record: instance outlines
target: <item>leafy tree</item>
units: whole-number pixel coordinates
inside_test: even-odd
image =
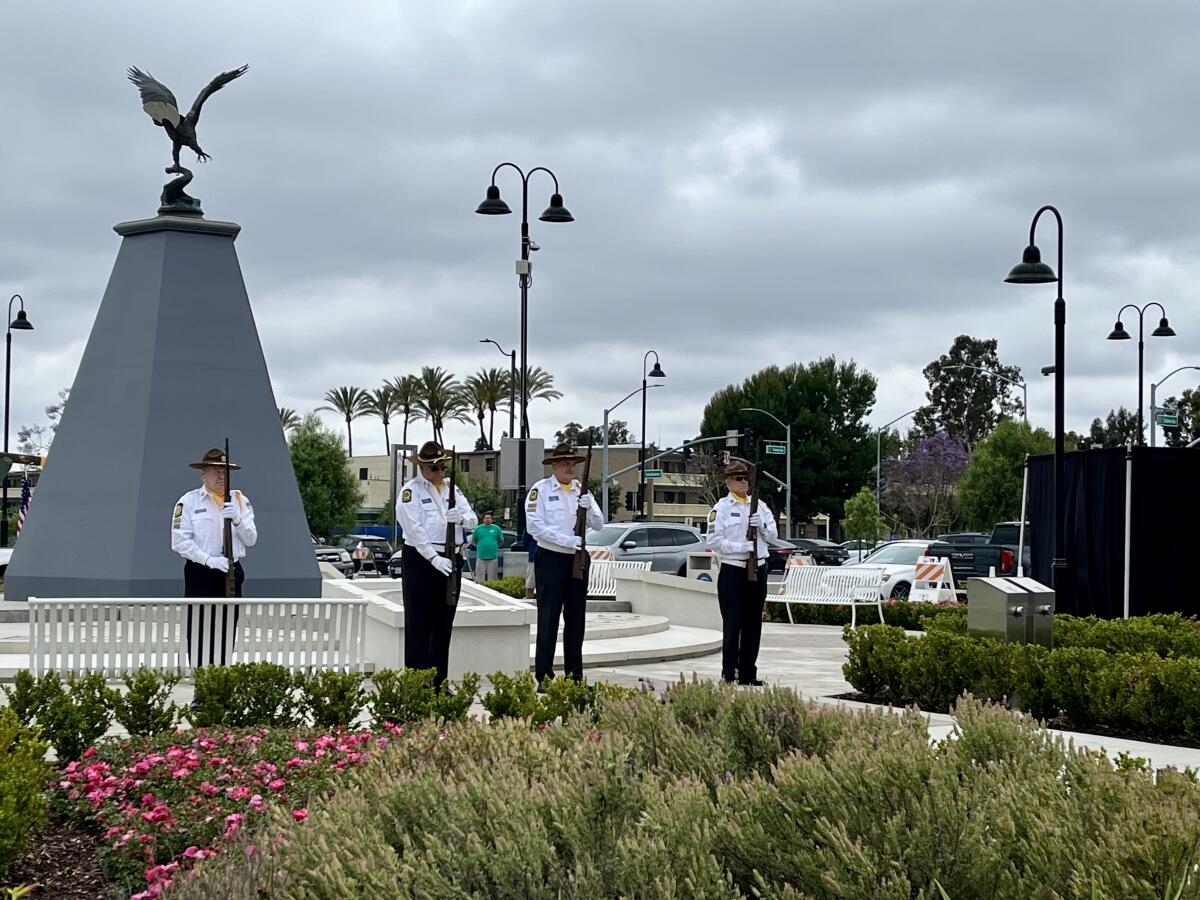
[[[302,421],[294,409],[280,407],[278,410],[281,428],[285,433],[289,432],[298,426]]]
[[[433,437],[440,445],[445,424],[452,421],[469,422],[468,406],[461,384],[454,380],[453,375],[440,367],[424,366],[418,380],[419,391],[415,405],[424,419],[428,420],[433,430]]]
[[[1099,448],[1123,447],[1127,444],[1137,445],[1138,441],[1138,426],[1136,413],[1121,407],[1115,411],[1111,410],[1103,421],[1099,418],[1093,419],[1086,442],[1090,447]]]
[[[351,424],[353,420],[367,415],[367,392],[360,388],[351,386],[334,388],[326,392],[324,399],[328,405],[318,408],[324,411],[332,411],[342,415],[346,423],[347,433],[348,455],[353,457],[353,450]]]
[[[70,387],[58,390],[58,402],[50,404],[43,408],[49,423],[49,427],[39,424],[20,426],[17,431],[17,449],[19,453],[44,455],[48,452],[53,440],[70,392]]]
[[[504,511],[510,505],[505,491],[499,488],[493,487],[484,480],[462,477],[457,481],[457,485],[462,491],[481,521],[486,512],[492,512],[495,522],[500,523],[504,518]]]
[[[550,401],[562,398],[562,394],[553,387],[554,382],[553,375],[536,366],[528,369],[528,377],[529,385],[528,398],[529,402],[539,399]],[[520,372],[518,369],[516,388],[514,395],[519,408],[521,400],[521,389]],[[528,427],[528,413],[526,419],[526,427]],[[519,422],[518,428],[522,427]]]
[[[1043,428],[1033,429],[1023,421],[1006,420],[999,423],[995,431],[977,446],[959,482],[957,490],[960,515],[968,527],[982,531],[990,530],[997,522],[1014,520],[1020,517],[1025,458],[1029,455],[1053,452],[1053,436]]]
[[[407,430],[410,422],[425,418],[418,405],[420,394],[420,380],[411,374],[394,378],[388,383],[392,390],[397,407],[396,415],[403,415],[403,423],[402,444],[407,445]]]
[[[887,516],[910,533],[923,537],[948,529],[957,520],[956,486],[967,465],[968,457],[960,443],[942,431],[934,435],[920,439],[911,453],[897,459],[886,459],[882,466],[881,507]]]
[[[1003,379],[978,369],[985,369],[1013,380],[1020,380],[1020,367],[1001,365],[997,356],[997,339],[984,340],[960,334],[954,341],[948,352],[925,367],[924,374],[929,384],[926,396],[929,403],[915,414],[914,421],[923,436],[942,431],[959,441],[969,451],[993,430],[1000,419],[1017,417],[1023,410],[1022,400],[1014,396],[1015,387]],[[969,366],[976,368],[954,368]]]
[[[489,404],[494,397],[482,373],[469,376],[464,383],[462,388],[463,398],[469,409],[473,412],[478,424],[480,435],[475,446],[476,450],[490,449],[491,445],[488,437],[484,430],[484,421],[489,411]]]
[[[570,422],[554,434],[555,442],[565,442],[577,447],[586,447],[590,441],[596,446],[602,446],[604,442],[603,427],[594,425],[586,428],[575,422]],[[622,420],[610,420],[609,425],[609,445],[636,443],[637,439],[629,430],[627,421]]]
[[[380,419],[385,433],[385,455],[389,453],[391,448],[389,428],[391,418],[399,412],[399,405],[396,400],[393,388],[386,381],[381,387],[367,392],[364,407],[366,414]]]
[[[332,539],[335,533],[344,533],[350,530],[355,522],[357,509],[362,499],[355,476],[347,467],[348,455],[336,433],[324,427],[316,415],[310,412],[293,431],[288,442],[290,456],[310,531],[314,535]]]
[[[843,500],[869,480],[875,464],[875,433],[863,420],[875,401],[876,378],[852,362],[839,363],[833,356],[807,364],[794,364],[782,369],[774,365],[755,373],[739,385],[731,385],[716,392],[705,408],[701,429],[701,437],[720,436],[727,430],[753,425],[757,444],[752,452],[774,476],[786,481],[785,456],[759,455],[762,437],[783,438],[780,427],[762,414],[742,411],[742,407],[758,407],[792,425],[793,521],[806,521],[820,511],[839,521],[843,515]],[[782,511],[774,483],[764,479],[764,494],[770,493],[771,508]]]
[[[1185,389],[1179,397],[1170,397],[1160,406],[1160,411],[1172,411],[1179,415],[1179,427],[1174,429],[1162,429],[1165,436],[1165,445],[1169,447],[1184,447],[1194,439],[1200,435],[1200,389]]]
[[[478,414],[479,409],[486,410],[489,421],[485,445],[488,450],[494,447],[494,418],[498,409],[508,410],[509,398],[509,372],[496,368],[481,368],[477,373],[469,377],[466,382]]]
[[[865,486],[845,503],[845,518],[842,523],[847,539],[874,542],[880,540],[885,531],[885,523],[877,505],[873,490],[869,487]]]

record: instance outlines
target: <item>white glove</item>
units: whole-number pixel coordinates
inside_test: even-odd
[[[210,556],[204,564],[208,567],[224,573],[228,573],[230,567],[229,560],[223,556]]]
[[[590,494],[584,494],[580,497],[578,507],[585,510],[590,510],[593,505],[593,500]]]
[[[755,549],[755,543],[750,541],[742,541],[737,546],[737,552],[752,553]]]
[[[763,521],[761,514],[756,511],[750,515],[748,521],[750,526],[757,528],[762,527]]]
[[[429,560],[433,568],[441,574],[447,577],[451,575],[454,566],[452,560],[446,557],[438,555]]]
[[[456,506],[447,509],[445,519],[448,524],[459,524],[464,518],[462,510]]]
[[[573,535],[571,539],[571,543],[570,545],[573,550],[578,550],[582,548],[582,538],[577,535]]]
[[[230,519],[235,526],[240,525],[240,515],[234,503],[231,501],[225,503],[222,508],[221,512],[222,518]]]

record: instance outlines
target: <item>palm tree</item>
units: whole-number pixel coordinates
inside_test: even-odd
[[[554,379],[552,375],[538,366],[528,368],[528,400],[543,399],[550,401],[561,398],[563,394],[553,388]],[[521,402],[521,389],[520,372],[518,371],[515,395],[517,404]],[[526,413],[525,427],[528,428],[528,414]],[[522,427],[519,422],[518,428]]]
[[[468,404],[461,384],[455,381],[452,374],[439,367],[424,366],[419,379],[419,396],[416,405],[422,416],[430,421],[436,441],[441,444],[444,425],[449,421],[471,422],[468,412]]]
[[[389,428],[391,417],[400,411],[393,388],[387,382],[381,387],[371,391],[367,391],[364,406],[367,415],[378,417],[382,422],[385,433],[385,452],[390,453],[391,446]]]
[[[476,374],[468,378],[466,384],[471,393],[473,404],[477,399],[488,414],[489,420],[486,444],[489,449],[494,448],[494,416],[498,409],[508,410],[509,392],[509,372],[498,368],[481,368]]]
[[[407,445],[407,429],[410,421],[416,421],[425,417],[418,407],[418,403],[420,396],[420,381],[415,375],[406,375],[394,378],[387,384],[392,390],[397,407],[395,413],[403,415],[403,425],[402,444]]]
[[[484,430],[484,420],[487,414],[489,403],[487,389],[481,376],[483,372],[468,377],[463,386],[463,395],[474,415],[477,420],[480,431],[480,445],[492,449]]]
[[[351,423],[353,419],[359,418],[367,414],[365,403],[367,399],[367,392],[360,388],[351,386],[334,388],[326,392],[324,399],[329,405],[320,407],[319,410],[337,412],[343,416],[347,426],[348,444],[348,455],[353,457],[353,452]]]
[[[285,434],[289,431],[297,427],[301,424],[301,419],[294,409],[280,407],[278,410],[281,427]]]

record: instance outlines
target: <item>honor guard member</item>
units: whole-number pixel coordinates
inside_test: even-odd
[[[584,637],[587,587],[588,582],[586,569],[582,580],[572,579],[572,567],[575,553],[581,546],[581,538],[574,533],[578,508],[585,508],[588,529],[601,529],[604,521],[592,498],[574,477],[576,465],[584,459],[569,444],[561,443],[543,459],[543,464],[551,467],[553,475],[536,483],[528,493],[526,528],[537,544],[535,563],[536,600],[538,612],[535,660],[535,677],[542,691],[546,679],[553,677],[554,651],[561,617],[564,623],[563,632],[564,671],[567,677],[582,680],[582,645]]]
[[[232,563],[235,575],[235,596],[240,598],[245,575],[240,561],[258,540],[253,508],[245,494],[234,490],[228,503],[223,500],[226,490],[226,458],[223,450],[214,448],[207,451],[199,461],[191,463],[189,467],[200,470],[202,485],[182,496],[174,507],[171,532],[171,549],[184,558],[184,597],[224,597],[227,574]],[[199,618],[198,665],[215,663],[214,648],[220,647],[219,663],[225,665],[227,656],[226,636],[230,606],[195,607]],[[224,522],[227,518],[232,522],[233,561],[226,558],[223,551]],[[189,605],[187,615],[189,658],[192,650],[193,607]],[[233,632],[237,631],[238,607],[233,604]],[[230,471],[241,467],[229,461]],[[216,629],[220,619],[220,638]]]
[[[720,499],[709,513],[707,544],[720,561],[717,585],[718,601],[723,623],[722,662],[722,679],[727,682],[737,681],[745,685],[762,685],[757,676],[756,663],[760,645],[763,613],[767,588],[767,538],[775,538],[779,535],[771,511],[760,498],[756,512],[752,514],[748,495],[750,470],[744,463],[734,460],[724,469],[724,480],[729,493]],[[757,566],[758,580],[748,581],[746,568],[748,564]],[[749,526],[757,527],[757,540],[752,543],[748,538]]]
[[[402,573],[405,616],[405,666],[414,669],[436,668],[439,688],[447,678],[449,648],[461,581],[463,559],[461,551],[466,542],[466,536],[479,522],[463,492],[455,488],[455,507],[448,507],[449,480],[444,477],[445,465],[451,458],[436,441],[428,441],[410,459],[418,468],[418,474],[403,486],[396,502],[396,519],[403,532]],[[451,577],[455,579],[453,604],[446,603],[446,580]],[[447,524],[455,524],[455,546],[446,547]]]

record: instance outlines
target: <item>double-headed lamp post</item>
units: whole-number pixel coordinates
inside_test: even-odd
[[[495,340],[486,338],[479,341],[483,343],[489,343],[495,346],[502,354],[510,359],[510,396],[509,400],[510,414],[509,437],[513,438],[517,437],[515,430],[515,399],[516,377],[516,349],[510,352],[504,351],[501,345]]]
[[[1004,282],[1018,284],[1057,283],[1057,294],[1054,305],[1055,345],[1054,375],[1055,379],[1054,470],[1053,493],[1054,529],[1052,576],[1054,590],[1060,591],[1066,586],[1061,577],[1067,567],[1065,533],[1065,458],[1064,454],[1065,416],[1065,330],[1066,314],[1063,293],[1063,224],[1061,215],[1055,207],[1047,205],[1038,209],[1031,222],[1028,244],[1023,253],[1022,261],[1010,270]],[[1044,212],[1052,213],[1057,223],[1057,251],[1058,273],[1042,261],[1040,251],[1035,242],[1036,225]]]
[[[1108,336],[1107,340],[1130,340],[1131,336],[1125,329],[1120,318],[1126,309],[1137,311],[1139,324],[1138,349],[1138,405],[1137,409],[1138,423],[1137,446],[1144,446],[1143,401],[1144,367],[1144,315],[1147,310],[1156,306],[1162,314],[1159,325],[1151,334],[1155,337],[1167,337],[1176,336],[1176,332],[1170,327],[1164,308],[1161,303],[1153,301],[1141,307],[1134,304],[1127,304],[1119,310],[1117,320],[1112,331]]]
[[[953,364],[955,365],[944,366],[942,370],[958,370],[962,369],[971,370],[981,373],[986,374],[1008,383],[1021,388],[1023,392],[1023,409],[1025,422],[1028,423],[1028,399],[1027,390],[1028,386],[1026,382],[1013,379],[999,373],[994,370],[983,367],[965,364]]]
[[[608,482],[609,464],[608,460],[609,438],[609,415],[622,404],[636,394],[643,393],[649,389],[659,388],[664,385],[658,384],[648,385],[644,383],[642,387],[632,391],[611,407],[603,410],[602,439],[602,476],[601,481],[602,503],[602,510],[605,522],[609,520]]]
[[[768,416],[785,429],[786,451],[786,501],[787,512],[785,537],[790,539],[793,533],[792,520],[792,503],[791,428],[790,424],[786,424],[773,414],[760,408],[744,407],[740,411],[747,412],[756,412]]]
[[[659,357],[656,351],[650,349],[644,356],[642,387],[642,414],[641,443],[639,453],[639,519],[644,521],[645,513],[645,457],[646,435],[646,398],[648,378],[666,378],[665,373],[660,366]],[[653,368],[647,372],[648,360],[651,355],[656,359]]]
[[[512,168],[520,175],[522,187],[521,256],[516,265],[521,297],[520,321],[521,391],[521,422],[518,449],[518,480],[517,531],[521,537],[525,531],[526,455],[527,451],[528,360],[527,347],[528,296],[532,269],[529,253],[538,247],[529,237],[528,206],[528,183],[531,176],[540,170],[550,176],[554,184],[554,190],[547,208],[539,217],[540,221],[555,223],[573,222],[575,218],[564,206],[555,174],[547,168],[538,166],[526,173],[514,163],[504,161],[494,169],[485,198],[475,210],[478,215],[506,215],[512,212],[506,202],[501,199],[499,189],[495,184],[496,176],[502,168]]]
[[[881,436],[884,430],[888,429],[892,425],[909,416],[913,415],[922,408],[918,407],[899,416],[881,426],[877,430],[877,455],[875,495],[877,512],[880,508],[881,478]]]
[[[1168,379],[1179,372],[1187,370],[1195,370],[1200,371],[1200,366],[1190,365],[1188,366],[1182,366],[1170,372],[1156,383],[1152,383],[1150,391],[1150,411],[1151,415],[1150,432],[1150,446],[1155,448],[1156,420],[1157,409],[1156,402],[1156,395],[1157,389],[1163,385]]]
[[[32,330],[33,328],[26,315],[23,298],[18,294],[14,294],[10,299],[8,306],[8,324],[6,332],[6,355],[4,409],[4,427],[3,450],[7,454],[9,450],[9,434],[12,330]],[[7,471],[2,483],[2,503],[0,503],[3,513],[0,517],[0,546],[7,547],[9,543],[8,488]],[[15,318],[13,318],[12,309],[14,301],[19,301],[20,307]]]

